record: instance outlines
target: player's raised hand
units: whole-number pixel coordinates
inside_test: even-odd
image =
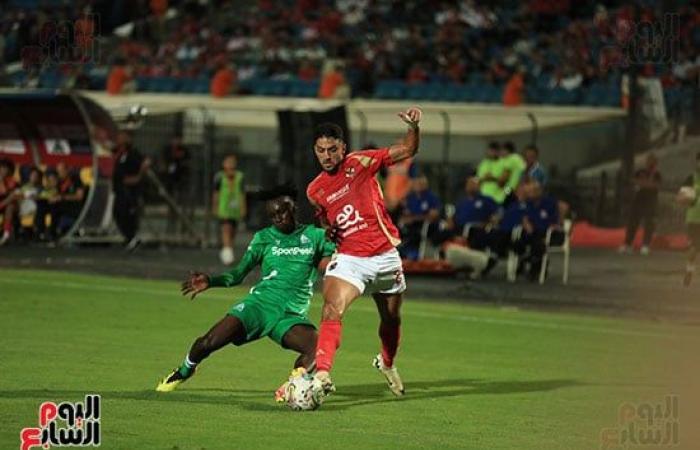
[[[405,111],[398,113],[398,116],[408,125],[412,128],[417,128],[422,116],[422,112],[419,108],[415,107],[410,107]]]
[[[182,295],[186,296],[191,295],[190,299],[193,300],[200,293],[208,289],[209,287],[209,278],[207,274],[199,272],[190,272],[188,279],[183,282],[181,286],[181,291]]]

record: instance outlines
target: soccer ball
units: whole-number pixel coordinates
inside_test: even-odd
[[[303,373],[303,374],[290,378],[287,385],[286,390],[287,406],[293,410],[300,411],[314,410],[320,407],[323,399],[319,396],[314,395],[312,388],[313,380],[313,376],[307,373]]]
[[[695,201],[697,193],[693,187],[685,186],[680,188],[678,192],[677,197],[678,202],[684,205],[691,205]]]

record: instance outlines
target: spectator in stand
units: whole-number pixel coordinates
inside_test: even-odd
[[[133,68],[127,64],[120,64],[113,67],[110,71],[107,81],[107,92],[111,95],[116,95],[132,93],[136,90],[136,84],[133,75]]]
[[[0,246],[6,244],[11,237],[14,226],[15,217],[17,212],[17,205],[15,193],[18,184],[14,176],[14,164],[8,159],[2,159],[0,162],[0,215],[3,219],[3,231],[0,237]]]
[[[210,85],[211,96],[219,98],[229,96],[236,91],[237,75],[233,68],[232,64],[226,63],[217,71],[211,80]]]
[[[499,156],[500,148],[498,142],[493,141],[488,146],[486,152],[486,156],[480,163],[477,169],[477,177],[479,178],[482,194],[491,198],[499,205],[504,202],[506,195],[504,188],[499,182],[505,169],[503,162]]]
[[[421,63],[415,62],[411,68],[408,72],[406,79],[406,83],[411,84],[422,84],[428,81],[429,76],[427,71],[426,71]]]
[[[536,145],[532,144],[526,146],[523,152],[526,165],[525,170],[522,175],[521,182],[536,181],[544,188],[546,188],[548,178],[545,170],[538,160],[539,156],[539,150]]]
[[[514,197],[514,192],[518,185],[526,168],[526,163],[523,157],[517,152],[513,142],[507,141],[502,144],[500,148],[500,156],[504,169],[499,180],[499,185],[504,189],[506,196],[504,203],[506,205],[512,201]]]
[[[525,72],[524,68],[519,67],[517,71],[510,77],[505,87],[503,95],[503,104],[506,106],[518,106],[524,103],[525,76]]]
[[[247,213],[247,206],[243,182],[244,174],[237,169],[237,157],[231,153],[223,159],[222,170],[217,173],[214,180],[214,192],[212,198],[214,213],[220,223],[222,247],[219,257],[223,265],[231,265],[235,259],[234,247],[236,234],[239,224],[245,217]]]
[[[302,61],[299,67],[297,77],[301,80],[309,82],[318,79],[318,71],[315,66],[310,60],[307,59]]]
[[[643,255],[648,255],[650,251],[649,247],[655,230],[655,218],[658,199],[658,193],[662,178],[657,166],[658,162],[655,156],[650,153],[646,159],[645,167],[635,172],[633,183],[634,192],[626,230],[625,242],[619,249],[620,254],[629,252],[632,247],[639,226],[643,223],[644,229],[644,233],[642,246],[639,253]]]
[[[403,242],[399,249],[403,257],[414,260],[418,259],[422,228],[426,222],[428,225],[428,238],[430,239],[438,230],[438,221],[440,217],[440,213],[441,203],[437,196],[430,190],[426,175],[420,175],[413,180],[412,185],[412,192],[407,195],[405,202],[405,206],[399,223]]]
[[[542,259],[546,250],[545,240],[548,229],[560,229],[559,203],[553,198],[544,194],[542,187],[535,180],[525,184],[526,194],[528,199],[526,213],[523,223],[523,232],[520,242],[516,243],[516,248],[521,247],[519,253],[523,254],[523,246],[529,247],[529,254],[524,262],[529,263],[529,277],[531,281],[537,280],[542,266]],[[559,245],[563,242],[564,236],[562,232],[552,233],[552,244]]]
[[[350,90],[341,71],[339,63],[332,62],[328,62],[324,68],[324,72],[319,89],[318,97],[322,99],[328,99],[332,98],[345,99],[350,97]]]

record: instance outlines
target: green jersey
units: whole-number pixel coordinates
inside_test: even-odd
[[[218,195],[217,215],[219,219],[227,219],[240,220],[241,216],[241,206],[244,194],[243,189],[243,173],[239,171],[235,171],[234,177],[230,180],[222,170],[216,174],[214,182],[214,187]]]
[[[502,158],[505,169],[509,170],[510,174],[506,186],[510,191],[514,191],[517,187],[519,183],[523,173],[526,167],[526,163],[522,156],[516,153],[512,153]]]
[[[693,176],[692,175],[686,184],[687,185],[695,188],[696,197],[694,203],[690,206],[688,208],[686,212],[686,223],[691,224],[700,224],[700,198],[697,197],[700,196],[700,169],[698,169]]]
[[[495,178],[499,178],[505,169],[504,160],[499,158],[500,159],[486,159],[482,160],[477,169],[477,175],[479,178],[483,178],[488,174]],[[499,204],[502,204],[506,196],[505,190],[499,186],[497,181],[481,181],[481,192],[482,194],[491,198]]]
[[[261,302],[272,303],[283,306],[285,311],[306,316],[313,292],[313,285],[317,275],[317,266],[323,257],[331,256],[335,250],[335,245],[325,239],[325,230],[311,225],[301,225],[290,234],[285,234],[271,226],[256,232],[240,263],[230,271],[210,278],[211,287],[228,287],[240,284],[248,273],[257,265],[261,265],[261,278],[250,291],[250,296]]]

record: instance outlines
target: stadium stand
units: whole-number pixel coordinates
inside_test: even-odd
[[[522,4],[509,0],[480,4],[474,1],[415,1],[404,5],[390,2],[298,0],[273,1],[219,1],[202,4],[170,2],[170,13],[151,9],[145,1],[135,8],[126,8],[124,1],[112,2],[113,8],[81,2],[70,8],[59,2],[14,1],[2,12],[3,42],[0,60],[8,62],[27,61],[26,49],[37,45],[46,51],[47,15],[61,18],[77,29],[85,28],[99,40],[99,51],[89,54],[90,63],[82,65],[79,73],[71,73],[65,64],[42,64],[42,71],[30,68],[8,73],[6,85],[54,88],[72,86],[78,76],[86,78],[79,86],[103,90],[110,67],[122,62],[134,68],[138,92],[206,93],[215,71],[226,63],[233,63],[238,83],[231,92],[246,95],[316,97],[319,80],[314,78],[327,58],[342,61],[353,96],[364,97],[462,102],[502,103],[506,83],[515,71],[524,71],[524,101],[529,104],[617,106],[625,104],[622,79],[629,57],[625,52],[634,13],[629,3],[614,1],[594,3],[530,1]],[[645,64],[641,75],[660,77],[669,111],[680,110],[688,100],[692,74],[697,70],[698,10],[686,4],[679,9],[679,60],[674,64]],[[660,2],[643,2],[640,20],[663,19]],[[80,39],[69,42],[74,48]]]

